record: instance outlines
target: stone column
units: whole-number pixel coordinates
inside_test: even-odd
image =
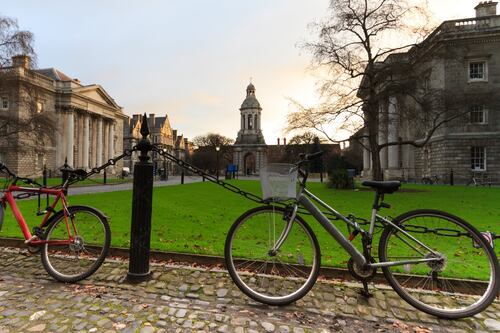
[[[99,166],[103,164],[103,158],[102,160],[104,142],[103,141],[103,122],[102,118],[99,117],[97,120],[97,138],[96,147],[97,157],[96,162],[97,166]]]
[[[108,150],[107,146],[108,142],[107,138],[108,136],[108,127],[107,120],[105,119],[103,119],[103,134],[102,143],[103,163],[106,163],[108,159]]]
[[[385,101],[381,101],[379,105],[379,118],[378,139],[378,143],[383,144],[387,143],[387,137],[388,133],[387,132],[388,124],[387,111]],[[388,148],[382,148],[379,155],[382,170],[387,169],[388,165]]]
[[[388,116],[388,142],[398,142],[398,121],[399,119],[397,103],[397,98],[393,96],[389,97]],[[388,146],[388,169],[399,169],[399,145]]]
[[[114,125],[111,121],[108,126],[109,131],[108,132],[108,159],[109,159],[113,158],[115,154],[114,147]]]
[[[57,112],[56,115],[57,119],[56,140],[56,163],[55,168],[58,169],[64,164],[64,130],[64,113],[60,112]]]
[[[67,161],[69,166],[72,167],[74,166],[74,153],[73,155],[74,149],[74,115],[71,111],[67,113],[66,126],[66,155]]]
[[[84,169],[88,169],[89,167],[89,152],[90,142],[89,133],[90,122],[89,115],[84,115],[83,137],[83,146],[82,144],[83,156],[82,165]]]
[[[244,128],[244,115],[241,115],[241,130],[245,129]]]
[[[368,138],[363,138],[363,144],[365,147],[364,146],[363,149],[363,169],[364,171],[368,171],[371,170],[371,159],[370,152],[366,147],[369,147],[369,142]]]
[[[97,153],[96,155],[97,147],[97,122],[96,120],[93,116],[90,120],[92,125],[91,138],[91,151],[92,151],[90,164],[91,162],[91,167],[95,167],[97,163]]]

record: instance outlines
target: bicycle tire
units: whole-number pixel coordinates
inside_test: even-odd
[[[450,319],[456,319],[472,316],[482,311],[490,305],[498,294],[500,285],[500,270],[497,258],[491,246],[474,227],[467,222],[451,214],[435,210],[415,210],[403,214],[395,218],[393,223],[402,228],[428,246],[435,254],[413,241],[393,227],[389,225],[383,230],[379,243],[379,256],[380,262],[393,261],[397,258],[441,258],[441,260],[400,266],[382,267],[383,272],[387,280],[400,297],[419,310],[438,317]],[[425,229],[432,226],[437,226],[432,233]],[[455,276],[460,274],[462,275],[458,280]]]
[[[269,255],[269,243],[259,248],[267,240],[259,238],[264,231],[266,214],[272,214],[272,228],[276,229],[275,217],[281,217],[282,224],[286,210],[280,207],[262,206],[250,210],[241,215],[230,228],[225,243],[225,263],[230,276],[238,288],[245,294],[254,300],[269,305],[285,305],[297,301],[308,293],[315,283],[319,274],[321,257],[320,248],[316,237],[311,228],[300,216],[296,216],[289,235],[280,248],[279,253],[273,257]],[[304,248],[301,242],[309,239],[310,250]],[[237,252],[240,251],[240,243],[245,254],[238,258]],[[272,265],[268,270],[268,261],[262,259],[273,258]],[[287,273],[298,275],[286,278],[282,276]],[[264,292],[265,285],[270,286],[270,292]],[[265,252],[261,255],[256,261],[254,255]],[[290,262],[297,257],[299,264]],[[250,250],[243,249],[246,245],[250,245]],[[291,255],[292,251],[297,251],[297,255]],[[256,279],[261,279],[259,287]],[[280,235],[282,229],[278,228]],[[274,293],[282,293],[276,296]],[[300,276],[302,272],[305,277]],[[248,235],[244,233],[248,230]]]
[[[70,206],[68,209],[71,219],[70,226],[75,223],[78,233],[75,238],[75,242],[68,245],[59,245],[48,243],[42,245],[41,257],[42,263],[46,271],[57,281],[70,283],[79,281],[88,277],[98,270],[108,254],[111,240],[111,234],[109,225],[106,217],[100,212],[92,207],[84,206]],[[58,239],[67,240],[68,236],[65,220],[65,214],[61,211],[56,214],[47,228],[45,235],[45,240],[49,241]],[[82,264],[89,264],[87,268],[83,268]],[[73,265],[75,260],[79,265]],[[83,269],[77,272],[78,267]],[[85,237],[82,235],[85,231]]]

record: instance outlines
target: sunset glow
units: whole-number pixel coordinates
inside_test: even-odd
[[[263,107],[262,126],[266,141],[271,144],[284,135],[283,130],[291,98],[307,105],[314,105],[318,97],[315,88],[315,78],[308,69],[311,55],[297,47],[298,42],[312,38],[307,24],[324,17],[329,1],[319,0],[306,2],[298,0],[256,1],[249,2],[233,1],[152,1],[144,2],[130,1],[124,6],[122,1],[96,1],[74,2],[60,1],[42,2],[34,1],[6,1],[2,2],[1,14],[17,18],[21,27],[35,33],[39,68],[55,67],[87,84],[98,82],[104,86],[128,115],[145,112],[160,115],[168,114],[172,125],[190,138],[209,132],[218,132],[232,138],[236,136],[239,124],[239,108],[245,96],[245,88],[252,76],[256,89],[256,95]],[[429,0],[429,7],[438,22],[448,19],[472,17],[477,0]]]

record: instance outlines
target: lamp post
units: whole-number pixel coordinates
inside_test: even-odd
[[[164,156],[163,161],[163,171],[164,175],[163,177],[165,181],[168,180],[168,175],[166,159]],[[167,150],[165,147],[163,150],[164,154],[165,152],[166,154]]]
[[[216,179],[219,180],[219,154],[220,146],[217,145],[215,148],[216,150]]]

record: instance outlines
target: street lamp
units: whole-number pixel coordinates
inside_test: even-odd
[[[219,154],[220,146],[217,145],[215,148],[216,150],[216,179],[219,180]]]
[[[163,161],[163,180],[168,180],[168,175],[166,162],[166,158],[164,156]],[[163,150],[164,154],[165,152],[166,154],[167,150],[165,147]]]

